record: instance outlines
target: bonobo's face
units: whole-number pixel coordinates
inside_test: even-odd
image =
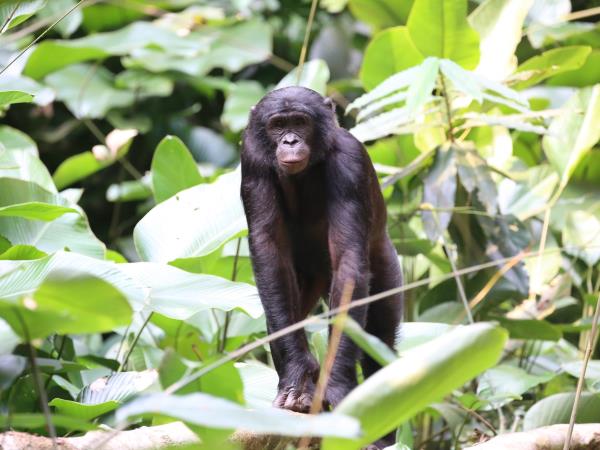
[[[313,119],[305,113],[298,111],[291,111],[289,112],[273,114],[269,119],[266,126],[268,135],[276,146],[276,154],[277,163],[282,172],[289,175],[297,174],[301,172],[308,166],[311,150],[310,144],[314,135]]]

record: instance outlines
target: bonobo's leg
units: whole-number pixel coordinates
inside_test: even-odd
[[[370,296],[392,289],[400,287],[402,283],[401,271],[396,251],[387,234],[379,244],[372,247],[370,255],[370,266],[372,277],[370,285]],[[365,329],[368,333],[377,337],[393,349],[401,318],[403,297],[401,292],[369,304]],[[380,369],[380,365],[364,354],[362,364],[363,371],[365,378]]]
[[[401,293],[392,295],[383,299],[370,303],[367,314],[366,331],[371,334],[376,336],[393,350],[402,314],[402,305],[403,297]],[[370,293],[372,295],[401,286],[402,280],[401,271],[396,250],[386,234],[379,244],[372,247],[370,258],[370,264],[372,275]],[[362,366],[365,379],[382,367],[367,355],[363,355]],[[392,431],[375,442],[376,448],[383,448],[393,445],[395,441],[395,432]]]
[[[368,184],[364,179],[366,161],[361,159],[362,151],[359,143],[352,139],[347,140],[347,149],[354,150],[353,155],[349,157],[342,152],[343,148],[332,151],[327,162],[327,183],[328,221],[329,225],[328,238],[332,279],[329,303],[332,309],[340,305],[345,288],[349,283],[353,284],[352,300],[366,297],[368,293],[369,266],[368,255],[368,242],[370,215]],[[342,335],[326,390],[325,401],[334,407],[357,385],[356,364],[360,354],[359,349],[348,336]],[[361,327],[365,327],[367,307],[350,309],[349,314]]]
[[[329,304],[331,309],[338,307],[347,287],[353,287],[351,300],[362,298],[368,296],[368,278],[367,257],[365,253],[348,250],[341,257],[339,264],[334,265],[333,278],[330,295],[330,300]],[[356,364],[360,356],[360,350],[349,337],[343,334],[338,347],[326,391],[325,402],[333,408],[357,385]],[[367,306],[351,309],[347,314],[364,328],[366,320]]]
[[[298,321],[302,311],[302,307],[297,277],[293,263],[289,239],[278,203],[264,199],[277,199],[277,191],[269,178],[246,176],[242,182],[242,196],[249,225],[249,241],[256,282],[265,312],[269,333],[278,331]],[[279,377],[278,393],[274,401],[274,406],[301,412],[309,411],[320,366],[310,352],[305,332],[301,329],[271,342],[271,349],[274,361]]]

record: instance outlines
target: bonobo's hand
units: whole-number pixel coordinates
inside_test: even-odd
[[[303,413],[308,413],[310,409],[315,389],[315,385],[319,375],[319,365],[313,355],[309,353],[296,361],[289,362],[286,368],[286,371],[280,379],[278,387],[278,393],[273,403],[275,407],[281,408]]]

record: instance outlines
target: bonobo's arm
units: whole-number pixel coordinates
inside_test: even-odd
[[[242,158],[242,197],[249,227],[249,240],[255,277],[261,300],[265,311],[269,333],[283,329],[299,320],[300,302],[298,285],[293,265],[290,242],[283,219],[275,177],[267,172],[256,170]],[[318,364],[310,352],[304,330],[300,330],[277,339],[271,344],[272,354],[279,377],[279,392],[274,402],[275,406],[306,412],[310,406],[311,397],[318,371]]]
[[[329,234],[328,238],[332,265],[332,282],[330,294],[330,307],[334,308],[340,304],[342,294],[347,283],[354,283],[352,299],[365,298],[368,294],[369,271],[368,258],[368,244],[371,219],[371,197],[370,189],[374,188],[371,178],[372,170],[368,156],[360,143],[346,131],[340,128],[336,135],[334,146],[327,160],[327,183]],[[343,336],[338,350],[327,391],[327,400],[335,406],[356,384],[356,363],[360,351],[347,336]],[[350,310],[349,315],[364,328],[366,320],[366,306]]]

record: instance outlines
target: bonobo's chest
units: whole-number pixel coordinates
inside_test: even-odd
[[[287,227],[294,237],[303,241],[322,241],[327,239],[327,216],[326,203],[327,195],[324,169],[318,166],[310,169],[308,173],[293,177],[286,177],[281,179],[281,189],[284,214]]]

